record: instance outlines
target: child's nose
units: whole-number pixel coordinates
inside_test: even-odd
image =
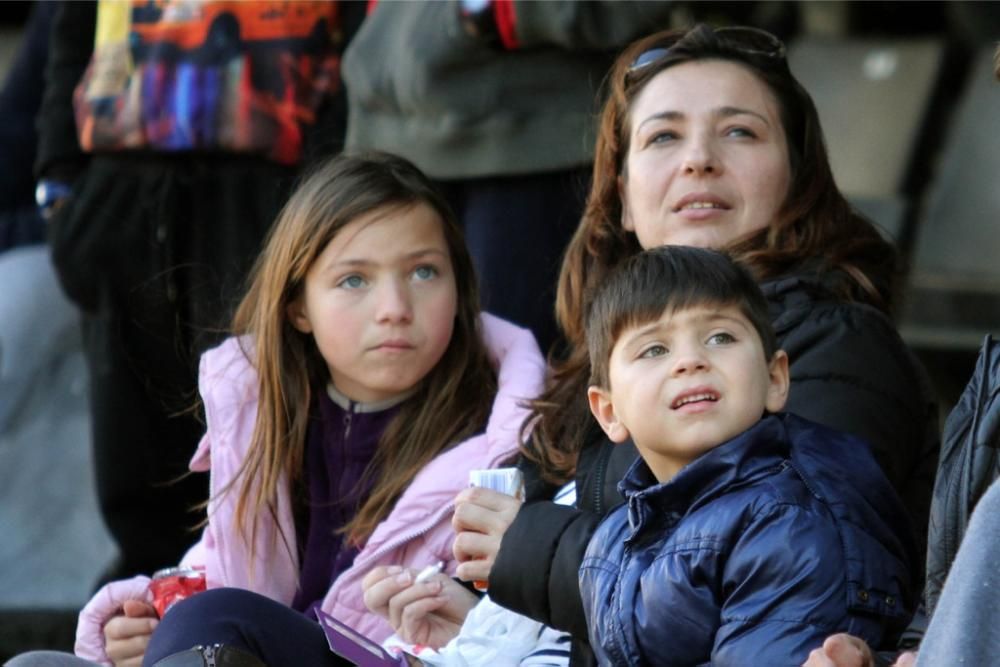
[[[705,370],[708,368],[708,364],[707,359],[699,347],[693,346],[690,346],[676,351],[674,366],[673,371],[675,375],[683,375]]]
[[[379,291],[376,316],[378,321],[391,323],[400,322],[409,322],[412,318],[412,302],[410,293],[406,285],[398,281],[387,281]]]

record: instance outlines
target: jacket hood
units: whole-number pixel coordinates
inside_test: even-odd
[[[811,264],[803,267],[799,271],[761,282],[760,287],[769,305],[772,324],[779,339],[791,329],[801,324],[819,304],[825,303],[831,306],[848,304],[877,312],[885,316],[883,311],[870,304],[858,294],[858,289],[854,282],[841,270],[822,270]],[[856,300],[848,301],[846,295],[854,295]]]

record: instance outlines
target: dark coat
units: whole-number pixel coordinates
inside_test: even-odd
[[[765,282],[761,286],[770,306],[779,345],[790,357],[791,389],[786,411],[861,437],[871,444],[875,456],[912,515],[918,545],[925,545],[927,517],[939,446],[936,410],[924,371],[884,314],[868,305],[842,302],[832,290],[841,273],[803,273]],[[587,631],[576,575],[586,546],[602,516],[622,500],[616,485],[638,454],[631,444],[612,445],[595,424],[578,460],[576,480],[579,510],[545,501],[555,489],[538,482],[538,473],[531,464],[522,460],[530,495],[505,535],[490,577],[490,597],[504,606],[571,633],[578,641],[574,648],[574,665],[588,664]]]
[[[928,547],[925,599],[929,613],[933,613],[946,578],[967,528],[973,510],[986,489],[1000,476],[1000,343],[988,335],[982,346],[975,371],[956,405],[949,414],[945,424],[940,468],[934,490]]]
[[[610,513],[593,536],[580,570],[580,586],[592,644],[600,664],[619,665],[800,665],[825,637],[841,630],[877,645],[900,634],[915,607],[918,591],[911,569],[917,553],[903,506],[863,442],[787,413],[768,416],[742,434],[699,457],[666,483],[658,483],[643,461],[636,461],[619,487],[628,502]],[[850,460],[837,454],[852,450]]]

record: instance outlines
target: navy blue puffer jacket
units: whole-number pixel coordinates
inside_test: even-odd
[[[918,582],[912,573],[917,551],[905,509],[866,447],[853,438],[792,415],[767,416],[754,427],[689,464],[673,480],[659,485],[641,459],[630,469],[620,487],[628,502],[609,514],[592,538],[580,570],[580,585],[592,646],[601,665],[798,665],[832,632],[847,631],[877,646],[899,634],[914,609]]]

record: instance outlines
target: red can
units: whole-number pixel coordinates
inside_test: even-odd
[[[185,567],[164,568],[154,573],[150,585],[150,590],[153,596],[153,606],[161,619],[168,609],[176,603],[206,589],[205,575],[203,570]]]

